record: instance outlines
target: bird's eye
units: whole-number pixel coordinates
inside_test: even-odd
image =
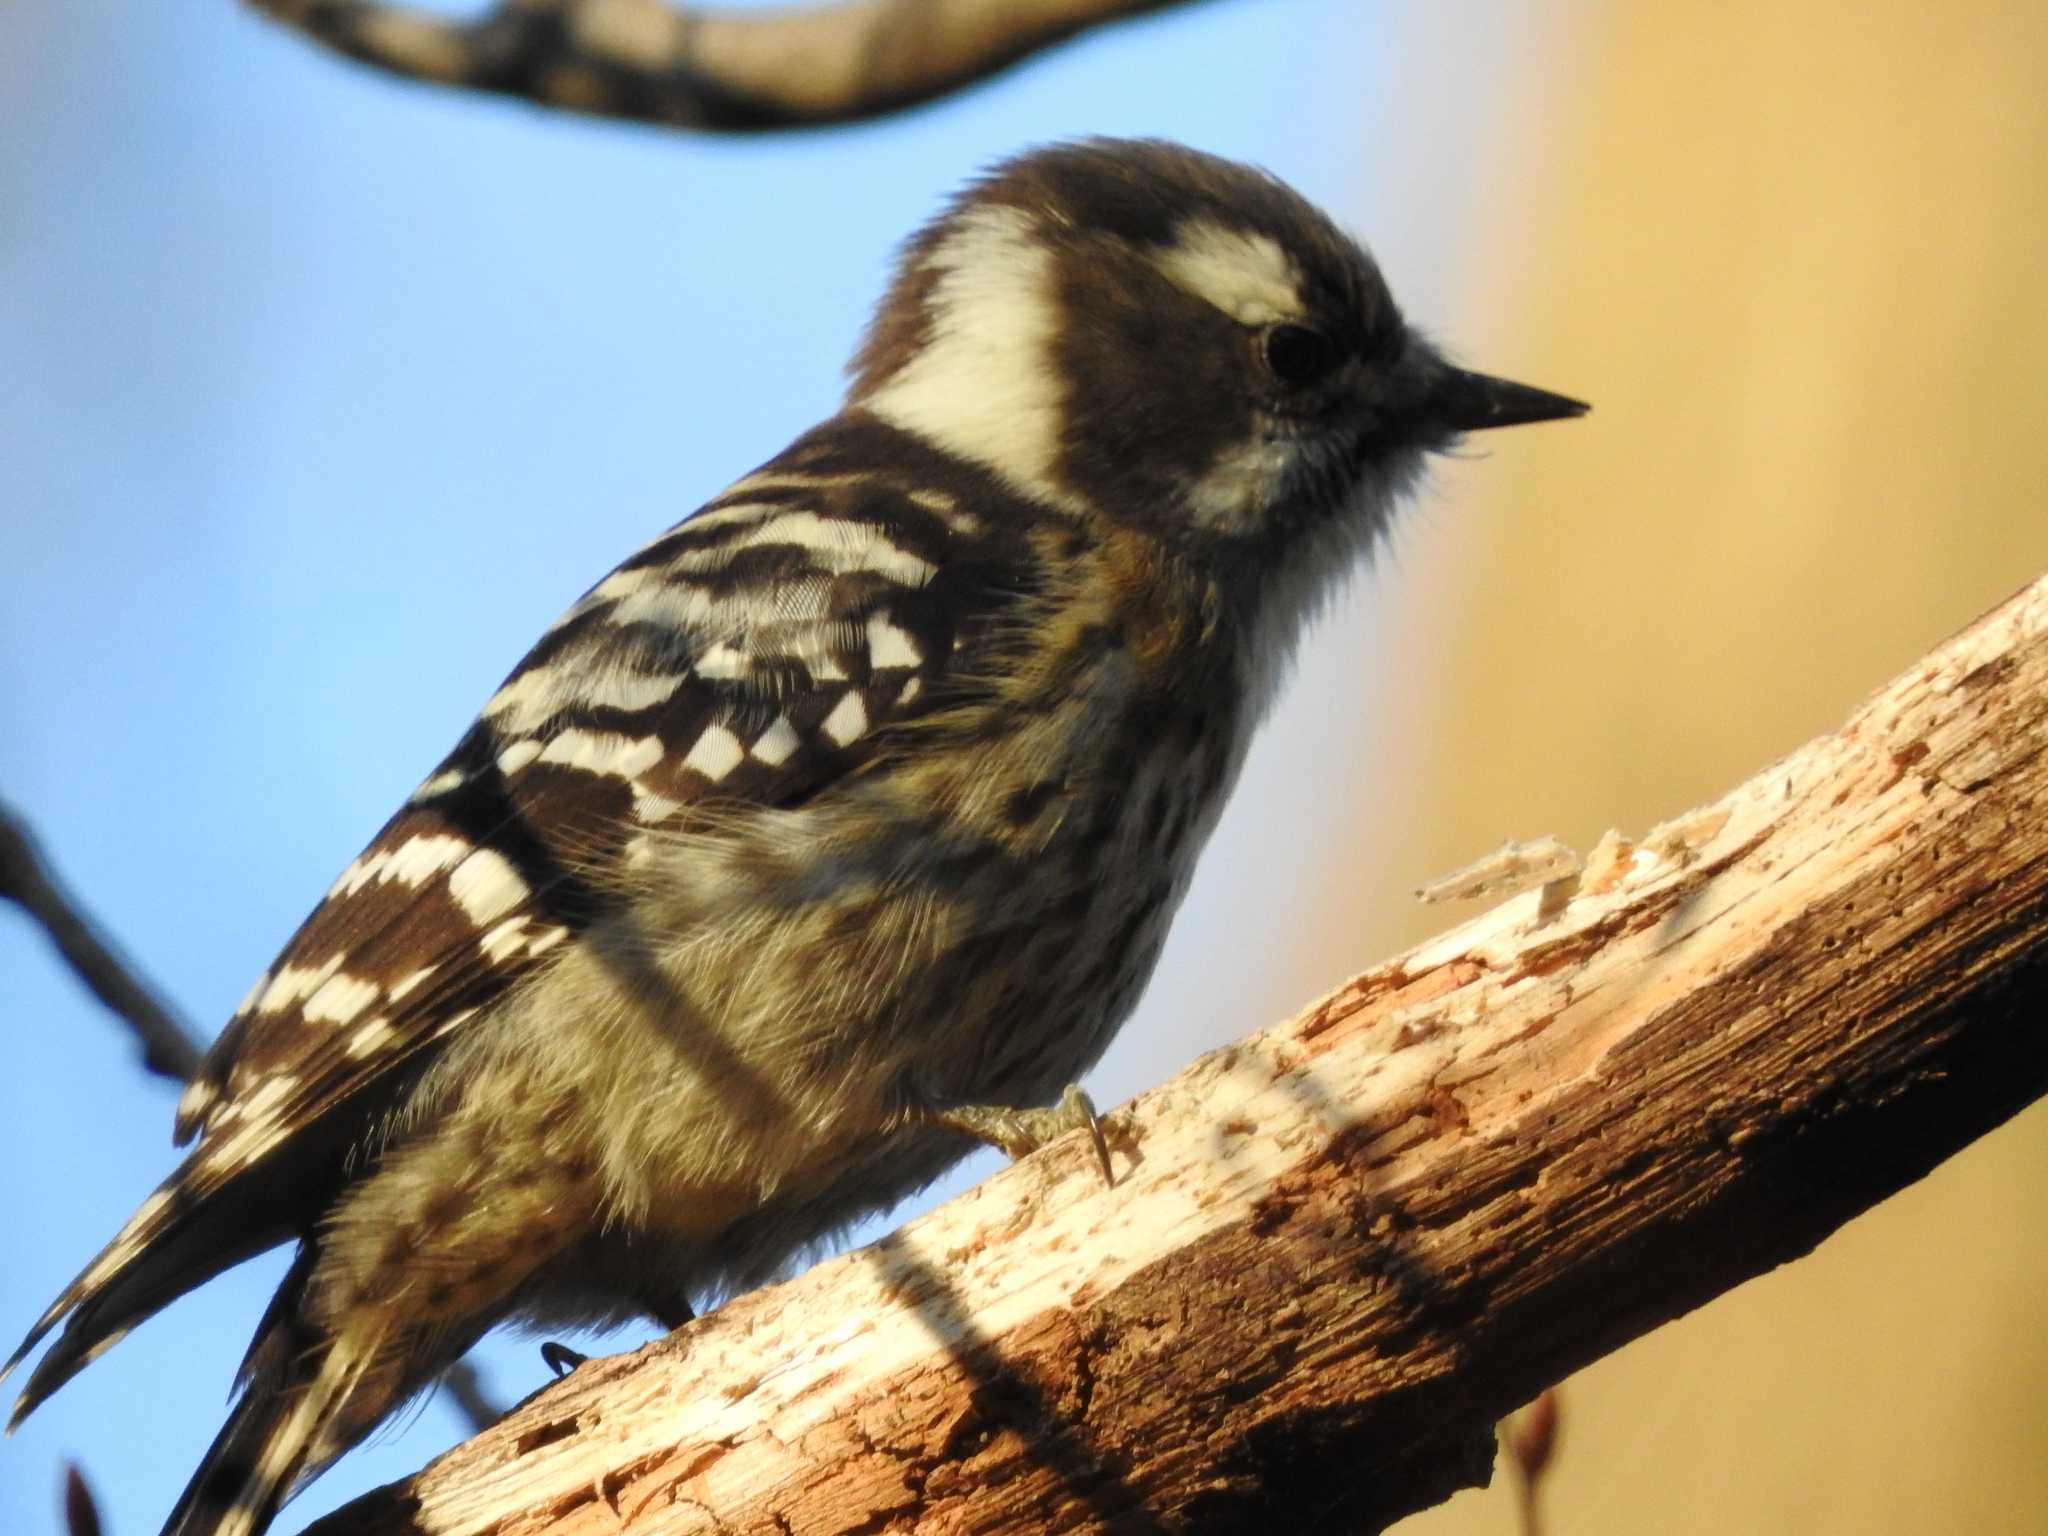
[[[1328,373],[1337,360],[1337,350],[1331,339],[1317,329],[1298,324],[1282,323],[1266,327],[1259,339],[1260,355],[1268,371],[1281,383],[1297,387],[1313,384]]]

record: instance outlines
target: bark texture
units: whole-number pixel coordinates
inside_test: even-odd
[[[2048,577],[1912,667],[1848,722],[1711,804],[1632,841],[1609,836],[1574,879],[1526,894],[1354,980],[1295,1019],[1207,1057],[1112,1117],[1119,1183],[1105,1191],[1085,1138],[1071,1137],[882,1241],[731,1305],[636,1354],[592,1362],[410,1480],[365,1497],[315,1528],[340,1533],[719,1532],[1235,1532],[1373,1530],[1489,1475],[1494,1420],[1586,1361],[1813,1245],[2048,1089]]]

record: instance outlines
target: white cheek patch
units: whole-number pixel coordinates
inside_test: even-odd
[[[1178,225],[1173,240],[1153,256],[1156,266],[1170,281],[1243,324],[1257,326],[1298,319],[1306,312],[1296,267],[1281,246],[1270,237],[1198,218]]]
[[[938,275],[928,302],[929,337],[908,362],[859,403],[893,424],[991,469],[1027,493],[1050,502],[1066,499],[1056,470],[1064,400],[1052,353],[1059,313],[1054,291],[1054,253],[1036,233],[1031,215],[1018,208],[991,206],[967,211],[924,264]]]
[[[1246,527],[1258,522],[1278,498],[1291,458],[1286,445],[1259,436],[1226,449],[1187,490],[1188,507],[1204,522],[1220,528]]]

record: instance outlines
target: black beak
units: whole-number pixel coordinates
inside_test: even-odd
[[[1585,415],[1591,407],[1586,403],[1523,384],[1443,365],[1441,371],[1427,384],[1420,414],[1432,425],[1451,432],[1467,432]]]
[[[1396,434],[1422,443],[1445,442],[1467,432],[1584,415],[1591,407],[1583,402],[1519,383],[1459,369],[1421,340],[1413,337],[1392,382],[1392,413]]]

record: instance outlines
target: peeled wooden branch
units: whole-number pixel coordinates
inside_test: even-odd
[[[1082,31],[1188,0],[854,0],[802,9],[744,12],[678,6],[666,0],[504,0],[472,21],[378,0],[250,0],[257,8],[342,54],[398,76],[522,98],[545,106],[702,130],[743,131],[849,122],[900,111],[970,86]]]
[[[1354,980],[1295,1020],[1208,1056],[1116,1116],[1119,1184],[1104,1190],[1085,1141],[1071,1137],[873,1246],[746,1298],[633,1355],[593,1362],[414,1477],[322,1521],[320,1533],[713,1532],[1232,1532],[1372,1530],[1488,1476],[1496,1418],[1597,1356],[1812,1246],[2048,1089],[2048,578],[1911,668],[1851,720],[1711,805],[1630,844],[1610,839],[1569,890],[1530,893]]]

